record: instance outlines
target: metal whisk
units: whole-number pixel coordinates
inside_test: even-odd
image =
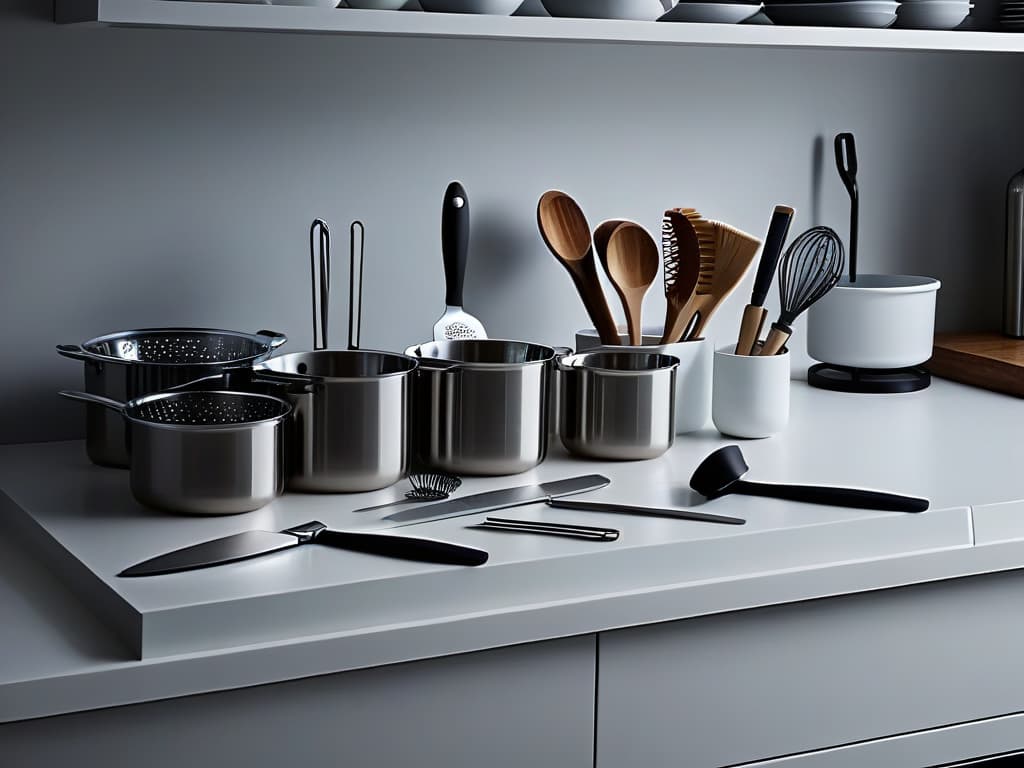
[[[435,473],[411,474],[409,478],[412,489],[406,492],[405,498],[375,506],[354,510],[356,512],[364,512],[377,510],[405,503],[414,502],[440,501],[448,498],[462,485],[462,480],[458,477],[444,473]]]
[[[820,226],[808,230],[797,237],[791,244],[783,256],[779,271],[779,284],[782,309],[778,321],[773,324],[759,355],[774,355],[779,353],[792,335],[792,325],[795,320],[834,287],[845,269],[845,251],[842,241],[835,231],[828,227]]]

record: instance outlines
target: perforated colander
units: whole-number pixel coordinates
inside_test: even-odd
[[[88,341],[81,345],[81,351],[90,356],[134,363],[162,365],[216,365],[252,363],[266,358],[286,340],[284,336],[270,331],[253,334],[213,329],[166,328],[136,330],[111,334]]]
[[[214,427],[230,425],[250,425],[271,420],[282,419],[291,412],[290,403],[275,397],[258,394],[221,391],[182,391],[161,393],[142,397],[125,404],[95,394],[76,392],[61,392],[61,396],[97,404],[121,412],[129,419],[153,424],[189,427]]]

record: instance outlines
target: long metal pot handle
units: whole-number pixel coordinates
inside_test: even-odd
[[[287,342],[287,335],[275,331],[263,329],[256,332],[256,336],[265,338],[271,349],[275,350]]]
[[[99,405],[123,414],[126,409],[126,404],[109,398],[94,394],[77,391],[65,391],[57,393],[62,397],[73,400]]]
[[[56,346],[57,353],[63,356],[72,359],[87,362],[99,362],[99,357],[87,351],[77,344],[61,344]]]

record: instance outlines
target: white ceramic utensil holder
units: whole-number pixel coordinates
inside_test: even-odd
[[[716,428],[724,435],[742,438],[765,438],[781,432],[788,424],[790,408],[790,360],[788,352],[771,356],[743,356],[734,354],[735,344],[715,349],[712,418]]]
[[[672,344],[659,344],[663,330],[659,327],[643,327],[642,332],[642,346],[628,346],[629,336],[620,328],[620,346],[602,346],[596,330],[584,329],[575,334],[576,352],[598,350],[661,353],[677,357],[680,361],[676,376],[675,435],[684,434],[705,428],[711,415],[712,383],[712,361],[711,346],[705,338]]]

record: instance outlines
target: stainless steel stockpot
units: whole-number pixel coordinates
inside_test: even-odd
[[[124,403],[89,393],[61,391],[60,395],[110,409],[126,421],[130,446],[130,482],[133,495],[143,505],[170,512],[203,515],[228,515],[259,509],[284,492],[283,450],[284,426],[292,407],[282,399],[259,394],[217,391],[183,391],[150,395]]]
[[[307,492],[364,492],[390,486],[406,475],[409,470],[412,378],[418,364],[415,359],[401,354],[360,350],[340,351],[320,350],[275,357],[254,367],[254,381],[272,386],[269,391],[288,400],[294,411],[286,446],[288,487],[292,490]]]
[[[245,368],[268,357],[287,340],[284,335],[271,331],[260,331],[255,334],[204,328],[160,328],[118,332],[95,338],[78,345],[58,345],[57,352],[63,356],[84,362],[84,386],[86,392],[121,402],[125,402],[214,374]],[[120,415],[95,404],[90,404],[87,410],[87,452],[91,461],[102,466],[129,467],[126,426]]]
[[[550,347],[525,342],[502,340],[459,340],[426,343],[408,348],[405,353],[420,361],[415,394],[416,447],[419,460],[431,468],[463,475],[508,475],[524,472],[539,464],[546,457],[548,433],[548,393],[550,373],[555,351]]]
[[[561,396],[559,433],[563,444],[570,453],[589,458],[610,460],[640,460],[654,458],[663,454],[673,445],[675,432],[675,399],[676,375],[680,360],[673,355],[630,352],[599,352],[558,358],[557,365]]]

